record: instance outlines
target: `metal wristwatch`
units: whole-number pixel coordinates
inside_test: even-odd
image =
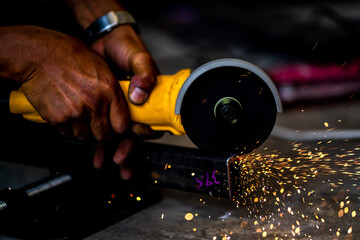
[[[136,32],[138,32],[138,27],[135,20],[129,12],[122,10],[124,11],[111,11],[104,15],[99,18],[95,21],[85,30],[86,36],[89,42],[93,42],[94,41],[103,35],[109,32],[113,29],[118,26],[129,24],[133,27]]]

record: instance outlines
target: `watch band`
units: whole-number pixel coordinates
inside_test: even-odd
[[[85,31],[87,37],[91,42],[94,41],[103,35],[109,32],[113,29],[118,26],[129,24],[133,26],[134,30],[138,33],[139,32],[138,27],[135,20],[129,12],[122,10],[124,11],[111,11],[94,21]]]

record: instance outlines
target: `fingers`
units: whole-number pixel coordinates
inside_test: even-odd
[[[82,115],[78,118],[73,120],[72,123],[72,125],[73,135],[77,138],[81,140],[88,138],[90,135],[91,137],[91,131],[89,127],[89,125],[88,118]]]
[[[125,180],[129,180],[131,177],[132,173],[132,169],[130,163],[126,161],[127,158],[130,154],[135,144],[135,140],[133,139],[125,139],[120,142],[119,142],[114,154],[113,159],[114,162],[119,165],[120,169],[120,174],[121,178]],[[99,142],[96,147],[93,158],[93,166],[98,169],[102,167],[104,163],[105,159],[105,153],[106,155],[105,148],[105,143],[103,142]]]
[[[116,96],[112,101],[110,104],[109,115],[111,127],[115,133],[119,135],[123,133],[127,130],[130,123],[130,117],[128,107],[126,103],[125,99],[121,90],[119,90],[117,95]]]
[[[108,107],[106,106],[100,105],[96,111],[92,112],[91,115],[90,125],[91,131],[93,136],[96,140],[101,141],[105,140],[109,138],[111,134],[111,128],[108,115]]]
[[[154,133],[152,129],[151,130],[150,126],[143,124],[137,123],[133,123],[132,127],[131,128],[132,132],[134,133],[138,136],[152,136]]]
[[[129,155],[135,144],[135,140],[133,139],[125,139],[119,143],[117,148],[113,157],[113,161],[120,166],[120,176],[125,180],[131,179],[132,171],[130,164],[126,160],[126,159]]]
[[[102,167],[105,157],[105,149],[104,144],[103,142],[99,142],[96,147],[95,150],[93,158],[93,166],[98,169]]]
[[[131,128],[132,132],[136,134],[137,136],[142,137],[148,139],[153,139],[161,137],[163,134],[163,132],[158,131],[154,131],[149,127],[151,126],[143,124],[137,123],[133,123],[132,127]]]
[[[95,112],[88,109],[82,114],[78,117],[68,119],[63,123],[53,123],[62,134],[69,136],[73,136],[80,140],[89,139],[93,138],[99,141],[103,141],[108,139],[113,136],[117,136],[123,134],[128,128],[130,121],[127,106],[125,103],[119,100],[114,100],[108,104],[100,104]]]
[[[113,157],[113,161],[117,164],[123,164],[130,153],[134,145],[134,139],[125,139],[119,143],[116,149],[115,153]]]
[[[154,62],[149,53],[145,52],[138,52],[133,54],[130,58],[130,65],[135,75],[132,77],[129,88],[129,98],[130,102],[137,105],[142,104],[146,101],[149,96],[151,91],[154,87],[156,83],[157,69]]]

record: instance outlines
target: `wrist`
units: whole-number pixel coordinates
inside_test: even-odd
[[[85,31],[86,37],[89,43],[91,43],[105,35],[110,32],[115,28],[126,25],[128,25],[132,26],[136,33],[140,32],[134,18],[131,15],[131,14],[124,10],[121,11],[111,11],[105,14],[93,22]]]
[[[66,0],[76,20],[79,24],[83,30],[87,29],[92,23],[102,16],[111,11],[118,11],[125,10],[123,6],[116,0]]]

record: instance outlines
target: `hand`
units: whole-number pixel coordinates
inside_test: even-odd
[[[128,25],[124,25],[116,28],[111,32],[94,42],[91,47],[101,55],[111,61],[121,70],[135,73],[131,80],[128,93],[129,99],[133,104],[141,104],[146,101],[156,83],[156,77],[158,73],[157,68],[150,54],[146,49],[144,44],[139,37],[134,31],[132,27]],[[120,173],[123,179],[130,179],[132,171],[131,164],[126,161],[127,156],[129,155],[135,143],[134,139],[129,138],[119,142],[113,158],[113,161],[120,166]],[[137,135],[143,137],[152,137],[158,135],[152,131],[149,126],[134,123],[132,126],[132,131]],[[104,145],[100,143],[94,156],[94,166],[100,168],[104,161]]]
[[[101,55],[111,61],[121,70],[134,73],[134,75],[131,80],[128,93],[130,101],[134,104],[141,104],[145,102],[156,83],[156,77],[158,73],[157,68],[150,54],[147,50],[143,42],[130,25],[124,25],[114,29],[103,37],[94,42],[91,47]]]
[[[134,104],[143,104],[149,96],[151,91],[155,85],[156,77],[158,73],[157,69],[152,58],[141,39],[130,25],[124,25],[114,28],[113,30],[94,42],[91,47],[102,56],[113,64],[120,70],[132,73],[133,75],[129,88],[128,96],[130,101]],[[97,19],[110,11],[120,11],[125,10],[121,3],[116,0],[66,0],[76,20],[82,29],[86,29]],[[131,173],[130,168],[124,167],[128,165],[125,160],[134,145],[134,140],[124,140],[120,143],[114,155],[114,162],[120,165],[123,178],[128,179]],[[155,135],[148,126],[133,124],[132,129],[137,135]],[[99,145],[94,158],[94,167],[101,167],[104,160],[103,143]]]
[[[128,180],[131,178],[133,170],[133,164],[127,159],[136,143],[138,137],[145,138],[149,138],[153,139],[162,136],[163,132],[156,132],[152,131],[148,125],[134,123],[131,128],[132,136],[128,136],[124,138],[117,142],[117,146],[114,153],[113,158],[114,162],[119,165],[120,171],[120,175],[124,180]],[[100,142],[96,147],[94,154],[93,163],[94,168],[101,168],[105,160],[106,150],[107,149],[106,142]]]
[[[78,138],[83,139],[91,136],[100,141],[108,138],[112,135],[122,134],[128,127],[130,119],[126,102],[117,80],[102,57],[97,54],[79,40],[61,33],[33,26],[14,26],[10,27],[2,27],[1,43],[3,43],[0,49],[1,54],[0,65],[6,66],[8,73],[6,77],[22,83],[21,89],[43,119],[59,128],[61,132],[71,133]]]

